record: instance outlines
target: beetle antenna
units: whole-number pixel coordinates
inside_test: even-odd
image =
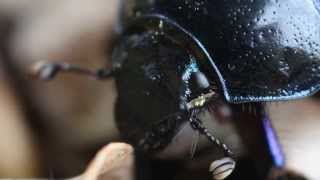
[[[102,68],[95,71],[88,69],[75,65],[67,63],[48,63],[40,62],[36,64],[35,65],[32,72],[32,73],[34,77],[44,80],[50,80],[54,78],[60,73],[64,72],[65,73],[71,73],[93,77],[97,79],[104,79],[112,77],[115,73],[115,69],[110,69]]]

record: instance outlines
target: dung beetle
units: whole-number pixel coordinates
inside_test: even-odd
[[[124,0],[121,7],[118,27],[120,36],[114,48],[111,69],[103,68],[95,72],[69,64],[45,64],[38,67],[38,75],[44,79],[51,79],[59,72],[72,72],[91,75],[99,79],[114,77],[118,94],[115,111],[117,124],[123,137],[138,149],[149,154],[155,154],[166,148],[177,134],[182,125],[187,122],[194,130],[207,137],[209,141],[221,148],[224,158],[213,162],[211,168],[214,178],[223,179],[229,175],[235,167],[232,151],[226,145],[213,136],[202,122],[198,115],[219,101],[224,101],[230,105],[234,119],[234,123],[248,150],[252,152],[261,179],[284,177],[293,177],[284,173],[285,163],[283,154],[265,109],[265,102],[291,100],[313,95],[320,89],[320,0],[157,0]]]

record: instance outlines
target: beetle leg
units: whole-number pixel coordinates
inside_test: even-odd
[[[189,120],[190,123],[192,128],[198,131],[198,132],[206,137],[207,137],[208,140],[213,143],[219,147],[223,149],[225,155],[228,156],[233,156],[233,154],[231,150],[229,149],[227,145],[223,143],[218,139],[206,128],[201,120],[195,116],[194,112],[191,116],[191,118]]]
[[[200,134],[197,130],[194,135],[193,135],[191,147],[190,152],[190,157],[192,160],[197,150],[198,143],[199,143]]]
[[[201,120],[196,117],[197,113],[197,110],[193,110],[191,114],[191,118],[189,120],[190,123],[192,128],[196,130],[201,134],[208,138],[209,141],[212,142],[220,148],[223,149],[225,156],[228,156],[221,159],[213,161],[210,166],[209,171],[212,173],[213,179],[217,179],[221,180],[226,178],[232,173],[235,168],[236,162],[231,158],[233,154],[229,148],[223,143],[218,139],[213,136],[209,131],[203,124]]]
[[[62,72],[67,73],[71,73],[93,77],[97,79],[105,79],[111,77],[115,74],[115,69],[110,69],[102,68],[95,71],[81,67],[76,65],[65,63],[45,63],[41,62],[41,63],[35,65],[33,72],[33,75],[37,78],[39,78],[43,80],[50,80],[54,78],[60,73]]]

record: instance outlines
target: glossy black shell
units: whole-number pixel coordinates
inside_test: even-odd
[[[137,28],[134,34],[127,35],[123,35],[120,42],[113,51],[113,65],[121,64],[121,71],[116,74],[115,82],[118,94],[115,111],[115,118],[119,129],[123,137],[140,150],[155,152],[166,147],[179,130],[182,124],[189,120],[190,116],[189,109],[187,103],[203,94],[212,92],[212,82],[217,82],[216,77],[205,75],[210,71],[206,59],[201,58],[201,53],[196,51],[196,47],[190,48],[184,43],[179,43],[189,38],[175,34],[174,39],[171,34],[157,31],[147,31]],[[147,24],[153,25],[153,20]],[[192,54],[199,55],[193,57]]]
[[[201,49],[202,55],[206,57],[207,63],[212,72],[220,78],[221,86],[227,101],[235,103],[258,101],[284,100],[300,98],[316,93],[320,87],[320,17],[318,0],[124,0],[122,6],[120,26],[123,32],[129,32],[133,29],[142,28],[168,28],[169,33],[173,31],[180,36],[191,39],[190,43]]]

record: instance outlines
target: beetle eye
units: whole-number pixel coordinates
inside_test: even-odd
[[[198,72],[193,73],[191,76],[191,81],[193,85],[191,86],[196,86],[192,88],[196,88],[205,89],[209,88],[210,85],[208,80],[206,76],[201,72],[198,71]]]

